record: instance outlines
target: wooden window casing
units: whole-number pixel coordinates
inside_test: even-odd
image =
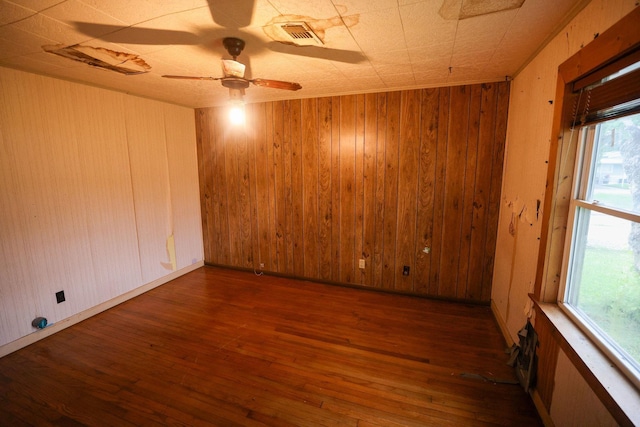
[[[531,296],[536,306],[537,317],[535,325],[540,341],[538,377],[536,391],[540,401],[549,412],[551,406],[554,387],[554,379],[559,350],[562,349],[620,426],[633,426],[640,419],[637,409],[638,390],[612,367],[610,362],[592,345],[557,305],[571,195],[573,190],[574,170],[580,133],[576,128],[582,123],[576,123],[577,112],[584,112],[577,121],[595,123],[610,117],[601,117],[601,111],[639,97],[638,70],[615,79],[601,89],[597,88],[598,82],[614,72],[634,63],[640,59],[640,8],[639,6],[617,23],[559,66],[558,72],[545,195],[543,205],[541,232],[534,291]],[[578,99],[580,90],[592,90],[589,109]]]

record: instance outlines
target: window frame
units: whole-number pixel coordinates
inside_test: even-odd
[[[535,324],[546,344],[540,346],[539,361],[543,369],[539,370],[534,399],[538,407],[549,411],[552,405],[558,352],[562,349],[596,395],[620,425],[640,425],[640,416],[638,409],[640,389],[623,375],[562,310],[557,303],[558,292],[564,244],[573,168],[575,164],[575,143],[570,132],[576,85],[588,86],[604,75],[611,74],[608,66],[640,48],[640,7],[635,7],[619,21],[567,59],[558,67],[556,89],[552,102],[554,108],[551,129],[545,191],[542,202],[541,226],[534,289],[530,296],[535,308]]]
[[[580,311],[569,302],[571,290],[568,285],[577,245],[576,232],[581,225],[578,221],[581,209],[604,214],[612,217],[640,223],[640,214],[626,211],[622,209],[611,207],[587,200],[588,193],[593,177],[593,159],[596,141],[599,136],[598,122],[584,125],[572,131],[577,132],[577,154],[575,160],[572,188],[569,204],[566,233],[562,258],[562,265],[559,284],[557,303],[562,310],[591,340],[627,377],[635,386],[640,388],[640,369],[635,365],[640,365],[640,360],[633,362],[628,361],[627,355],[609,341],[611,338],[593,321],[581,315]]]

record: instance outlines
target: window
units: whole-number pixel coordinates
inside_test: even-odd
[[[640,113],[630,114],[627,103],[597,115],[601,121],[575,128],[579,143],[573,191],[569,207],[568,235],[566,240],[562,282],[564,286],[559,295],[560,305],[578,324],[618,365],[636,384],[640,384]]]

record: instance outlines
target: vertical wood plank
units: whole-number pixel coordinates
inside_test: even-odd
[[[450,109],[451,88],[444,88],[440,90],[437,141],[434,189],[433,228],[431,252],[431,265],[428,295],[440,295],[441,281],[441,273],[440,266],[442,258],[450,255],[443,252],[443,232],[444,210],[445,180],[448,140]]]
[[[292,176],[291,153],[292,149],[291,144],[291,103],[288,99],[283,102],[283,146],[282,150],[283,172],[283,189],[284,193],[283,204],[284,215],[283,232],[283,237],[285,265],[284,273],[288,274],[293,274],[293,252],[292,213],[293,209],[292,194]]]
[[[211,145],[215,140],[211,133],[212,127],[209,123],[212,119],[212,109],[200,109],[195,111],[196,131],[196,144],[198,160],[198,167],[200,198],[201,217],[202,227],[204,259],[212,263],[212,248],[213,234],[211,228],[213,225],[211,220],[213,215],[211,187],[212,177],[211,168],[213,164],[212,147]]]
[[[443,236],[442,241],[442,256],[440,260],[440,284],[439,295],[455,298],[459,271],[462,212],[464,197],[465,170],[460,168],[466,161],[469,112],[469,87],[465,86],[451,88],[451,99],[449,123],[449,134],[446,161],[444,196]]]
[[[420,162],[419,167],[418,198],[417,204],[416,259],[416,268],[414,282],[414,288],[417,293],[428,294],[431,274],[432,259],[434,210],[438,132],[439,102],[440,89],[424,89],[421,93],[421,138],[419,158]],[[423,252],[426,247],[428,252]]]
[[[352,283],[355,278],[355,244],[356,240],[355,201],[355,151],[356,137],[355,133],[356,111],[356,99],[354,95],[340,97],[340,149],[339,153],[340,159],[340,220],[339,224],[340,230],[340,269],[339,282]]]
[[[463,187],[462,204],[462,216],[460,248],[460,260],[458,268],[458,280],[456,286],[456,298],[463,299],[468,298],[469,288],[472,286],[478,287],[478,277],[469,277],[468,273],[469,271],[471,236],[473,229],[474,200],[476,177],[478,154],[478,146],[481,104],[482,98],[482,85],[474,85],[469,87],[470,91],[470,97],[468,129],[466,158],[465,165],[465,178]],[[469,284],[470,280],[475,284]]]
[[[243,232],[241,229],[243,226],[241,214],[242,208],[240,204],[241,200],[242,184],[239,174],[239,160],[238,149],[240,136],[240,132],[237,128],[226,125],[227,135],[225,150],[225,169],[227,186],[228,214],[228,221],[229,233],[228,237],[230,258],[228,262],[232,265],[243,266],[243,252],[242,243]]]
[[[293,274],[300,277],[304,276],[304,223],[303,200],[303,180],[302,157],[302,104],[300,100],[291,100],[291,187],[292,209],[292,226],[291,231],[293,234],[292,238],[293,246]]]
[[[258,199],[258,177],[256,164],[257,160],[257,152],[258,146],[256,142],[258,138],[257,131],[259,129],[257,113],[260,109],[256,103],[245,106],[246,116],[246,124],[245,131],[247,134],[248,178],[249,182],[249,201],[250,221],[251,232],[250,236],[251,254],[251,268],[259,270],[259,265],[261,261],[260,244],[259,212]]]
[[[332,147],[332,99],[328,97],[318,99],[318,218],[318,241],[320,262],[319,273],[319,278],[326,280],[331,280],[332,265],[336,261],[332,256],[332,196],[331,192],[332,172],[332,157],[331,153]]]
[[[319,269],[318,228],[318,144],[317,140],[318,128],[317,130],[318,119],[317,100],[313,99],[304,99],[302,102],[302,114],[304,126],[303,131],[303,145],[302,149],[303,157],[303,176],[304,184],[303,188],[304,200],[304,275],[307,277],[318,277]]]
[[[468,279],[467,298],[474,300],[482,299],[483,271],[486,257],[485,246],[487,235],[487,228],[489,201],[491,181],[495,132],[497,95],[496,84],[484,84],[482,88],[482,104],[480,110],[480,120],[477,161],[478,167],[475,186],[473,206],[472,232],[470,245]]]
[[[342,198],[340,191],[340,97],[336,96],[331,98],[331,115],[333,119],[331,122],[331,256],[334,261],[331,265],[331,280],[336,281],[340,281],[340,205]]]
[[[397,234],[397,212],[398,190],[398,166],[399,140],[400,110],[401,92],[390,92],[387,98],[387,118],[385,163],[384,200],[383,233],[383,247],[384,245],[382,272],[382,288],[395,289],[396,268],[402,268],[401,264],[397,266],[396,254]]]
[[[341,165],[340,150],[340,97],[331,97],[332,116],[331,129],[331,220],[331,252],[333,261],[331,264],[331,280],[336,281],[340,281],[340,271],[341,261],[340,245],[341,241],[340,228],[341,214],[340,210],[341,204],[340,169]]]
[[[275,101],[273,105],[273,157],[274,179],[273,183],[274,187],[275,205],[275,235],[277,263],[278,267],[277,271],[281,273],[286,273],[287,266],[285,241],[286,213],[285,181],[284,130],[285,126],[284,113],[284,107],[285,101]]]
[[[277,202],[278,195],[276,189],[276,180],[277,170],[275,166],[277,155],[275,145],[274,112],[276,108],[274,102],[266,102],[265,126],[266,158],[267,162],[266,167],[267,172],[269,197],[268,199],[269,225],[269,232],[268,230],[270,248],[269,253],[270,258],[268,262],[271,271],[279,272],[281,267],[279,264],[279,251],[277,234],[278,232]]]
[[[554,382],[558,357],[560,349],[559,345],[554,336],[554,327],[546,316],[542,313],[537,313],[535,324],[535,329],[538,336],[538,348],[536,352],[538,357],[538,366],[542,366],[546,369],[538,370],[536,381],[536,389],[548,413],[550,411],[552,402],[553,392],[555,386]]]
[[[259,243],[258,268],[260,263],[265,263],[265,270],[272,270],[275,268],[272,264],[271,249],[271,233],[270,222],[271,212],[270,207],[269,152],[268,148],[269,142],[267,139],[267,108],[271,105],[264,103],[252,105],[251,112],[255,114],[253,121],[256,125],[254,144],[256,148],[255,168],[256,170],[256,208],[258,219],[257,231],[259,235],[258,239]]]
[[[395,280],[395,288],[404,291],[412,291],[416,273],[415,264],[416,219],[417,199],[418,175],[420,147],[420,90],[415,90],[401,92],[401,104],[398,177],[397,226],[397,244],[395,256],[398,264]],[[409,275],[404,276],[400,266],[408,265],[410,269]]]
[[[365,111],[364,116],[363,179],[363,241],[362,256],[365,260],[365,268],[363,272],[364,277],[362,283],[368,286],[373,286],[374,247],[375,243],[376,223],[376,200],[375,196],[376,188],[376,166],[377,142],[377,98],[376,94],[365,94],[364,105]]]
[[[228,210],[228,190],[226,176],[225,150],[226,142],[224,134],[225,122],[225,117],[224,110],[220,108],[215,108],[214,113],[215,121],[214,126],[214,130],[216,137],[214,148],[215,152],[214,154],[215,172],[213,177],[214,211],[215,237],[214,244],[215,248],[213,262],[226,265],[230,265],[230,256]]]
[[[355,143],[355,173],[354,177],[355,195],[355,226],[354,271],[354,276],[353,283],[363,284],[365,279],[364,269],[359,269],[359,259],[364,259],[364,158],[365,117],[365,95],[358,95],[356,99]]]
[[[374,225],[375,233],[374,237],[373,276],[373,286],[377,288],[383,288],[383,282],[384,230],[385,200],[385,184],[386,166],[385,159],[386,155],[387,125],[387,93],[377,95],[377,109],[378,113],[377,122],[377,137],[378,141],[377,145],[376,158],[375,197],[375,212]]]
[[[508,110],[508,105],[510,86],[510,82],[502,82],[497,84],[498,97],[496,119],[496,127],[493,152],[493,157],[491,173],[491,184],[489,200],[489,215],[487,225],[487,235],[485,253],[485,261],[482,279],[482,295],[481,300],[488,301],[491,297],[491,282],[493,278],[494,257],[496,244],[497,234],[498,219],[502,186],[502,181]]]
[[[250,170],[247,135],[244,127],[238,127],[236,132],[237,156],[237,181],[239,185],[237,194],[238,208],[239,232],[236,238],[239,240],[240,248],[240,266],[247,268],[253,268],[252,236],[251,209],[250,199],[251,189],[251,182],[249,178]]]

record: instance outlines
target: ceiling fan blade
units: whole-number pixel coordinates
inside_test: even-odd
[[[77,31],[88,36],[115,43],[135,44],[146,45],[197,45],[203,41],[199,35],[184,31],[156,29],[150,28],[101,24],[74,21],[72,24]]]
[[[249,81],[255,85],[258,86],[271,88],[278,89],[282,89],[295,91],[300,89],[303,87],[298,83],[290,82],[273,80],[265,79],[254,79]]]
[[[209,0],[208,3],[212,18],[216,24],[217,24],[228,29],[236,29],[250,26],[253,15],[254,7],[254,0],[236,0],[226,2],[227,6],[220,7],[220,0]]]
[[[298,46],[285,44],[278,42],[270,42],[266,45],[271,51],[288,54],[322,59],[353,64],[364,62],[367,58],[361,51],[356,51],[327,48],[315,46]]]
[[[163,75],[161,76],[165,78],[178,79],[199,80],[220,80],[223,78],[209,77],[205,77],[189,76],[169,75]]]

